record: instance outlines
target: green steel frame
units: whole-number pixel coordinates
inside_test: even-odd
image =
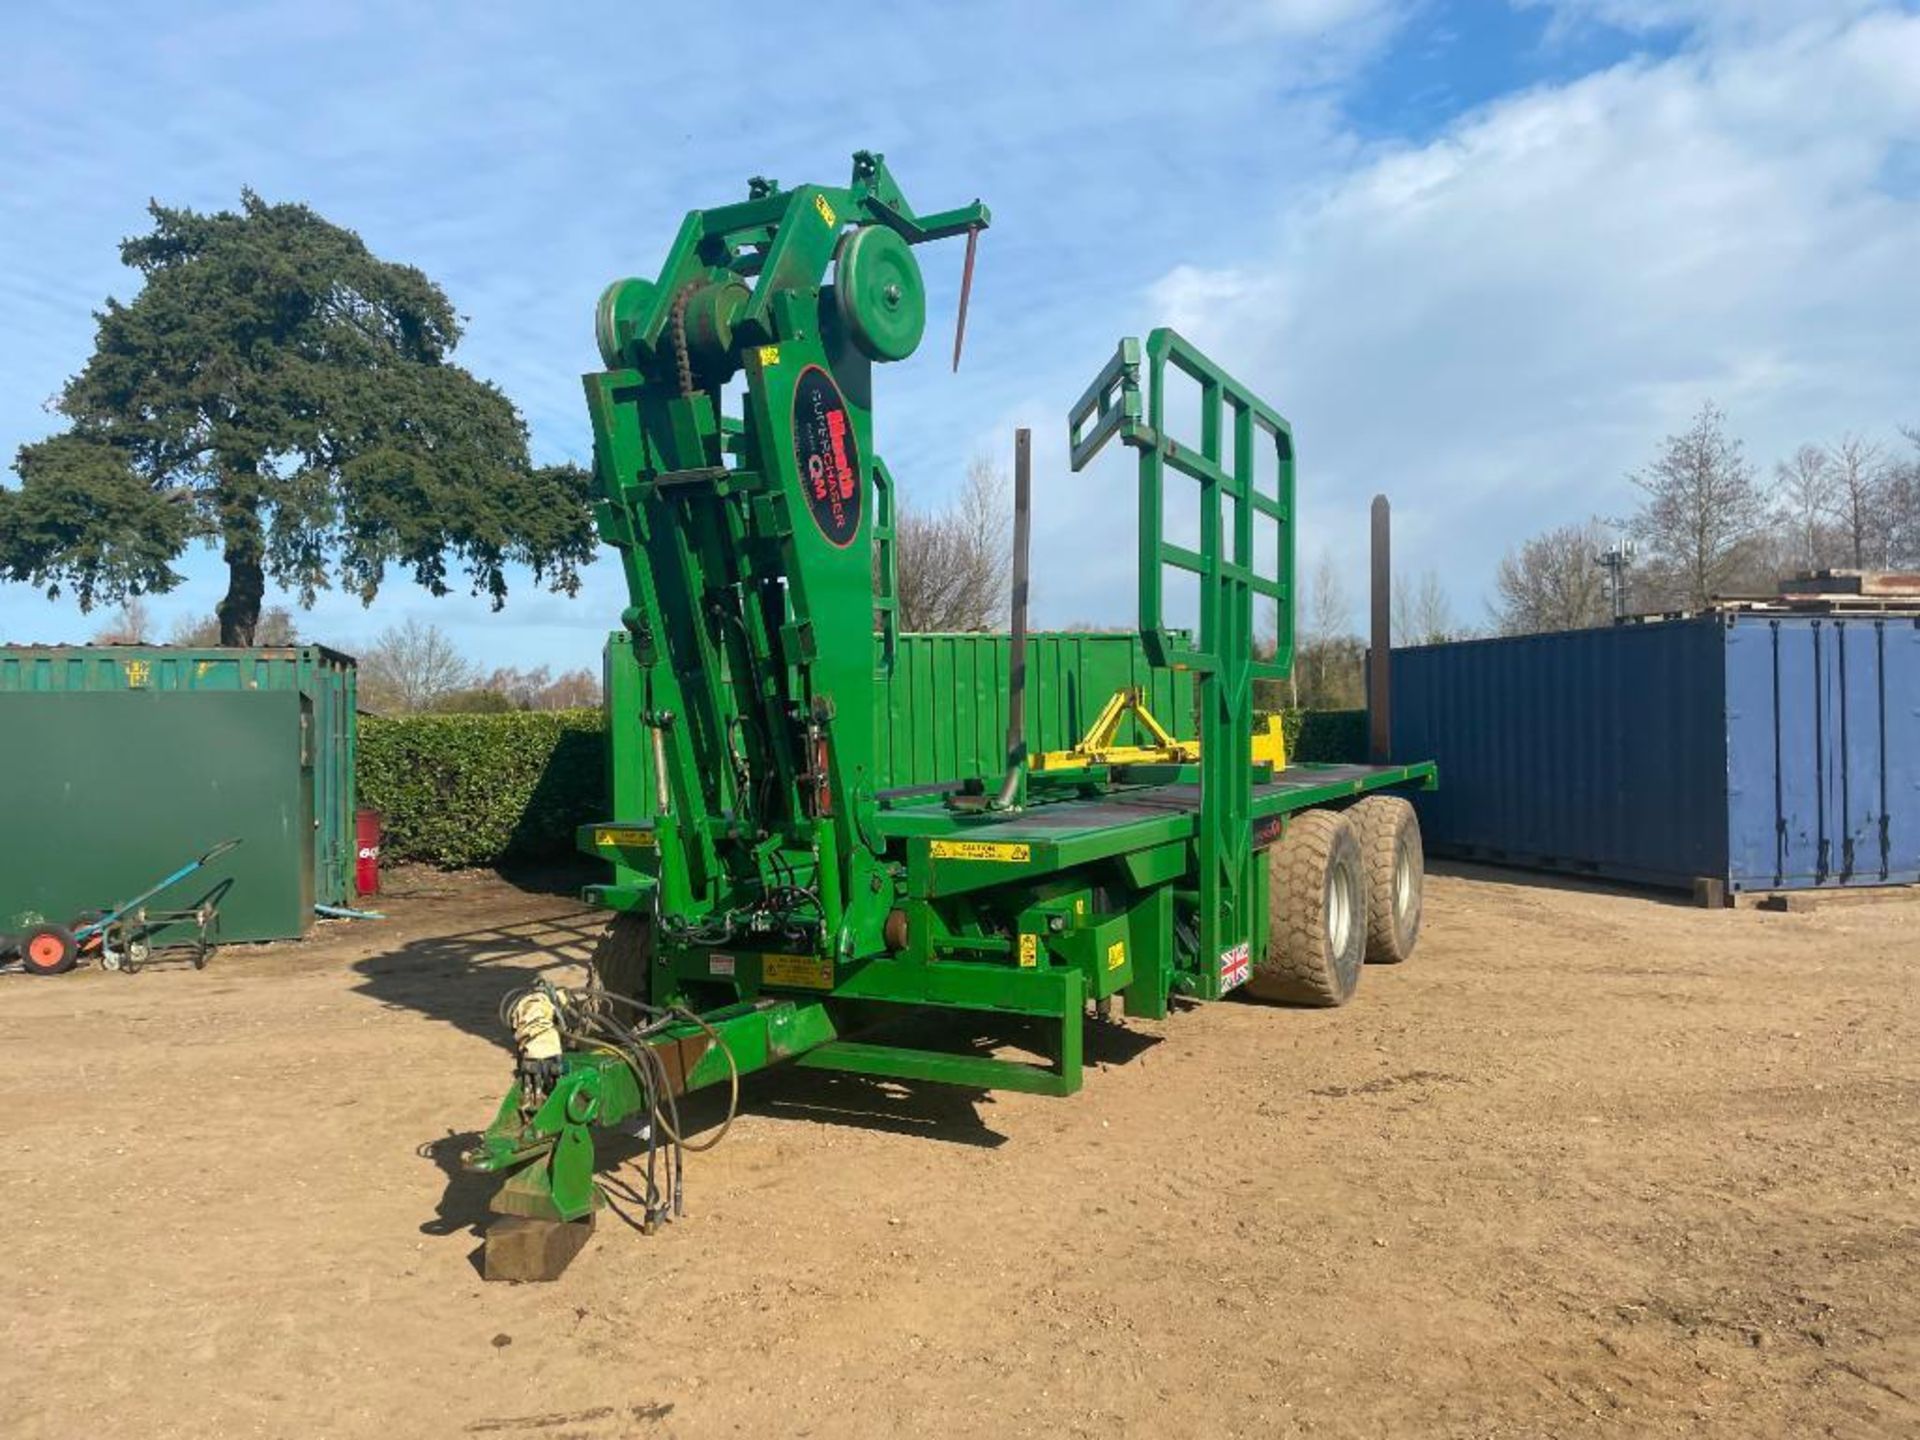
[[[892,479],[872,447],[873,366],[910,354],[924,324],[922,288],[909,246],[986,227],[980,203],[922,217],[910,207],[878,155],[860,153],[848,187],[752,185],[747,202],[688,215],[657,281],[618,281],[603,296],[595,324],[607,370],[587,376],[602,537],[620,552],[631,599],[621,618],[630,651],[607,675],[616,818],[581,828],[580,845],[615,868],[588,898],[652,929],[646,999],[699,1015],[651,1040],[676,1091],[696,1089],[782,1060],[873,1075],[1068,1095],[1080,1086],[1084,1010],[1117,999],[1129,1016],[1164,1017],[1173,996],[1218,999],[1266,940],[1264,849],[1300,808],[1345,804],[1366,791],[1432,784],[1431,766],[1271,768],[1250,763],[1254,680],[1290,671],[1295,457],[1285,420],[1169,329],[1124,342],[1069,417],[1076,470],[1115,435],[1138,452],[1141,641],[1148,664],[1197,678],[1201,760],[1016,774],[1011,805],[996,801],[999,775],[962,774],[890,789],[875,703],[901,651],[893,600]],[[554,1219],[579,1218],[593,1205],[591,1126],[617,1122],[645,1102],[624,1059],[574,1051],[547,1093],[511,1092],[469,1164],[511,1176],[495,1208]],[[915,1047],[888,1033],[892,1021],[924,1008],[966,1011],[1034,1034],[1038,1062]],[[1199,486],[1199,549],[1169,539],[1162,515],[1172,476]],[[1169,566],[1199,579],[1198,633],[1168,627],[1162,585]],[[1198,390],[1199,443],[1170,436],[1164,406],[1171,374]],[[1279,638],[1271,658],[1255,656],[1255,599],[1273,602]],[[722,407],[736,378],[745,382],[738,415]]]
[[[1154,664],[1191,667],[1200,677],[1202,795],[1198,860],[1200,953],[1219,959],[1219,970],[1202,981],[1205,998],[1219,997],[1219,977],[1265,943],[1264,886],[1256,884],[1252,823],[1253,772],[1249,764],[1255,679],[1285,680],[1291,670],[1294,551],[1294,455],[1291,428],[1281,416],[1169,328],[1152,331],[1147,343],[1146,415],[1143,421],[1140,343],[1128,338],[1069,414],[1071,465],[1080,471],[1114,435],[1138,451],[1139,629]],[[1186,645],[1165,624],[1164,576],[1170,568],[1199,578],[1199,637]],[[1167,539],[1169,471],[1198,485],[1199,551]],[[1200,444],[1183,444],[1168,431],[1169,368],[1187,378],[1198,390]],[[1272,601],[1278,629],[1272,658],[1257,658],[1254,596]],[[1254,544],[1260,518],[1272,521],[1274,547],[1263,555]]]

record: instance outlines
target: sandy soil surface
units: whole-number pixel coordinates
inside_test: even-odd
[[[453,1160],[509,1080],[495,1000],[535,968],[577,965],[601,924],[571,901],[473,878],[420,881],[384,925],[332,926],[308,944],[219,952],[209,970],[0,978],[0,1189],[8,1225],[0,1300],[0,1431],[12,1437],[331,1436],[655,1437],[725,1435],[1916,1436],[1920,1421],[1920,897],[1786,914],[1699,911],[1641,895],[1561,888],[1485,871],[1435,877],[1422,949],[1409,966],[1369,972],[1352,1008],[1313,1014],[1229,1003],[1091,1036],[1087,1088],[1072,1100],[913,1088],[793,1071],[750,1082],[746,1113],[717,1152],[690,1161],[689,1216],[651,1239],[608,1222],[558,1284],[485,1285],[473,1263],[489,1185],[459,1176]]]

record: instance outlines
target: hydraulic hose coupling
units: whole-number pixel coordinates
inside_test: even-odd
[[[516,1001],[508,1013],[518,1057],[517,1068],[522,1087],[522,1109],[530,1114],[551,1090],[561,1075],[563,1046],[559,1010],[553,998],[543,990],[532,990]]]

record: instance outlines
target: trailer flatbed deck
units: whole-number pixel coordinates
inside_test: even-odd
[[[1115,776],[1112,787],[1096,795],[1067,795],[1036,801],[1020,811],[987,811],[965,817],[962,824],[981,827],[982,838],[1052,842],[1143,822],[1181,821],[1202,809],[1199,782],[1143,783],[1128,789],[1124,776]],[[1256,822],[1386,789],[1433,789],[1438,781],[1433,762],[1404,765],[1296,764],[1252,786],[1252,811]],[[948,787],[933,787],[906,804],[882,802],[878,823],[881,833],[892,839],[952,834],[955,818],[942,803]]]
[[[966,888],[967,871],[1008,876],[1021,866],[1044,872],[1200,839],[1203,789],[1196,779],[1129,784],[1123,769],[1117,773],[1085,772],[1074,777],[1088,788],[1032,797],[1020,811],[957,811],[949,807],[944,786],[881,807],[876,828],[889,842],[904,842],[911,870],[928,867],[916,888],[930,895]],[[1296,764],[1253,784],[1249,831],[1252,848],[1261,850],[1281,837],[1288,815],[1314,808],[1335,807],[1370,793],[1435,788],[1437,774],[1431,762],[1397,766]]]

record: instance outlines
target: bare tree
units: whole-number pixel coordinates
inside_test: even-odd
[[[1353,630],[1353,614],[1343,579],[1330,554],[1323,551],[1317,559],[1310,586],[1308,611],[1304,619],[1302,639],[1309,644],[1351,636]]]
[[[1648,498],[1629,523],[1633,534],[1645,544],[1650,578],[1664,584],[1669,602],[1690,608],[1707,605],[1715,596],[1729,592],[1752,563],[1752,542],[1763,533],[1767,519],[1766,501],[1739,442],[1725,434],[1725,414],[1708,401],[1687,430],[1667,437],[1654,463],[1630,477]]]
[[[1461,637],[1462,631],[1455,622],[1449,598],[1437,572],[1428,568],[1414,581],[1407,583],[1403,577],[1396,577],[1392,589],[1391,619],[1392,643],[1396,645],[1421,645],[1439,643]]]
[[[479,689],[502,697],[507,704],[502,708],[533,711],[596,707],[601,701],[600,683],[590,670],[579,668],[554,676],[546,665],[523,670],[513,667],[497,667],[479,685]],[[480,708],[477,701],[468,708]]]
[[[601,680],[590,670],[583,667],[561,673],[542,693],[540,709],[559,709],[598,708],[602,702]]]
[[[1342,576],[1329,553],[1323,552],[1317,561],[1308,590],[1307,607],[1299,625],[1294,662],[1293,689],[1295,704],[1311,709],[1355,709],[1363,702],[1365,644],[1353,631],[1353,613]]]
[[[132,594],[93,636],[93,643],[105,645],[138,645],[151,643],[153,624],[150,612],[143,598]]]
[[[1888,542],[1890,563],[1901,566],[1920,566],[1920,427],[1903,427],[1902,434],[1913,446],[1914,454],[1890,465],[1887,478]]]
[[[1596,517],[1585,522],[1558,527],[1531,538],[1508,551],[1499,564],[1494,585],[1499,598],[1494,614],[1500,630],[1509,635],[1584,628],[1606,624],[1612,616],[1606,578],[1595,558],[1610,544],[1607,527]]]
[[[540,709],[539,699],[552,682],[550,669],[544,665],[529,669],[521,669],[514,667],[498,667],[491,671],[480,684],[480,688],[504,697],[508,708],[520,710]]]
[[[894,548],[899,627],[908,631],[980,631],[997,624],[1008,602],[1010,511],[1006,476],[992,461],[977,457],[969,466],[965,484],[952,506],[925,514],[902,503],[896,511]]]
[[[1739,585],[1743,594],[1768,595],[1777,594],[1785,580],[1806,570],[1799,539],[1785,527],[1777,525],[1753,538],[1742,550]],[[1832,557],[1838,540],[1833,525],[1823,527],[1820,565],[1836,563]]]
[[[415,712],[433,708],[436,702],[453,693],[476,688],[479,677],[476,668],[460,654],[451,639],[436,626],[412,618],[400,625],[387,627],[359,660],[358,682],[361,704],[372,710]]]
[[[1786,460],[1776,466],[1776,487],[1781,499],[1781,518],[1793,537],[1795,563],[1811,571],[1827,563],[1831,541],[1827,523],[1834,506],[1836,488],[1834,468],[1830,465],[1827,451],[1817,445],[1803,444]]]
[[[1888,477],[1883,448],[1851,433],[1823,452],[1832,477],[1830,508],[1837,521],[1849,563],[1856,569],[1887,565]]]
[[[221,623],[217,616],[208,615],[200,617],[184,616],[176,621],[170,632],[168,643],[174,646],[205,648],[217,647],[220,643]],[[253,644],[261,646],[285,646],[299,643],[294,615],[287,607],[275,605],[263,611],[256,625]]]

